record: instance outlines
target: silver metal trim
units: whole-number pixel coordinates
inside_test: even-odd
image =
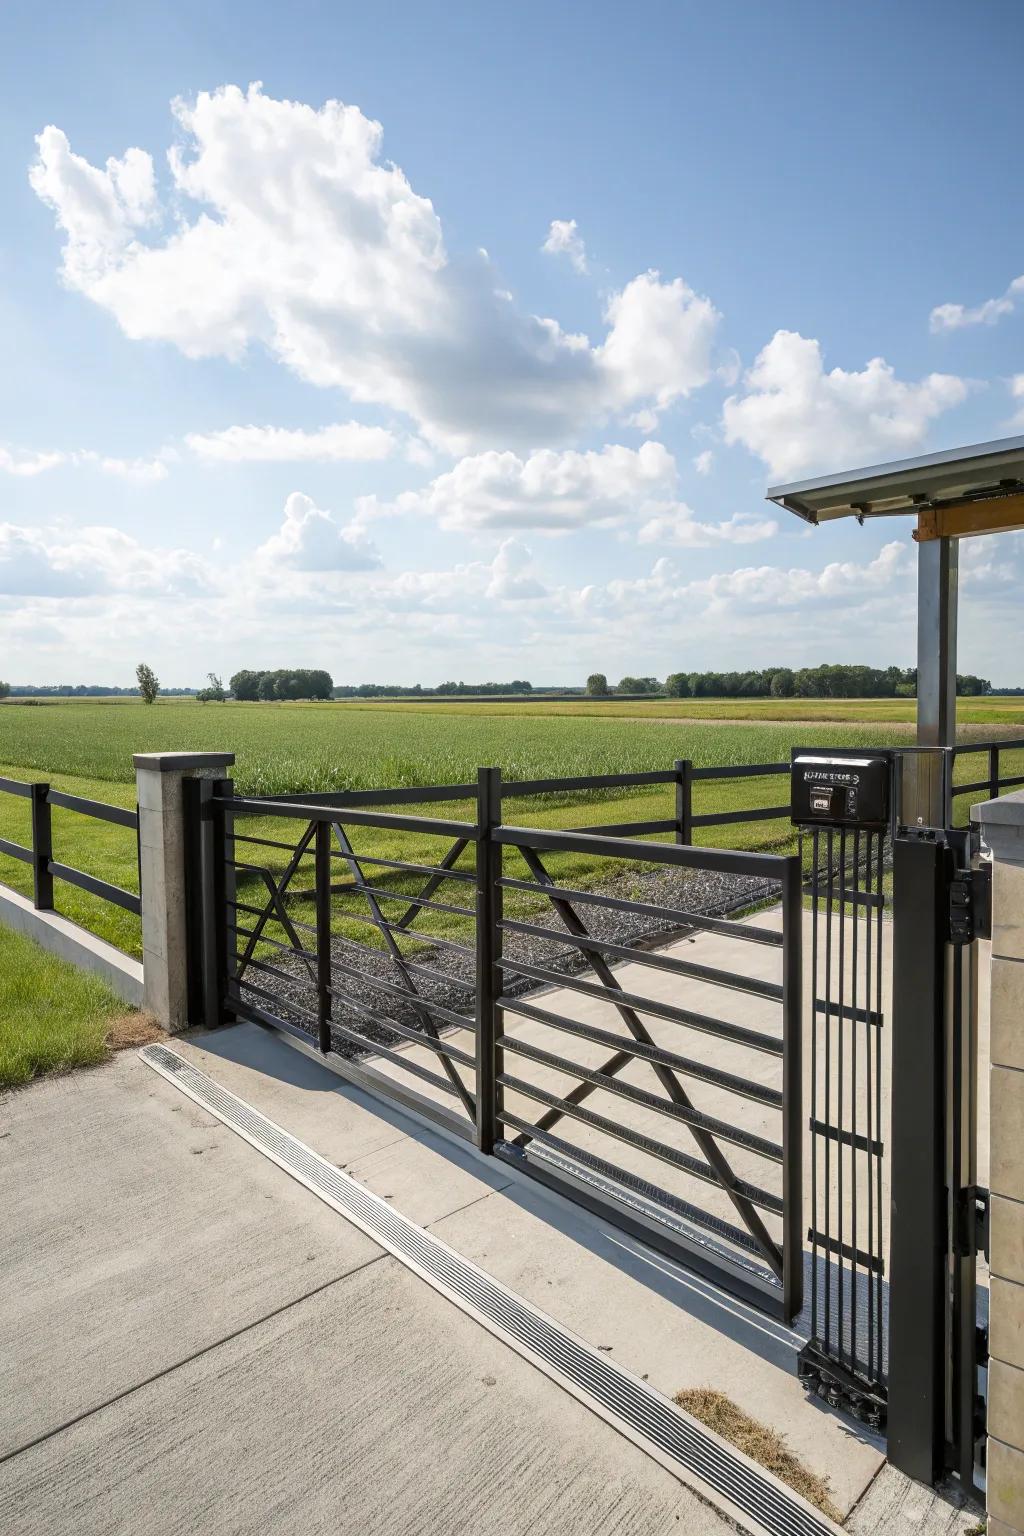
[[[342,1215],[442,1294],[691,1487],[695,1485],[735,1518],[738,1514],[772,1536],[840,1536],[839,1528],[813,1507],[643,1381],[624,1370],[422,1228],[166,1046],[157,1043],[139,1050],[143,1061]]]

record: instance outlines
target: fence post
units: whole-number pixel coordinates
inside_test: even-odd
[[[198,1021],[191,1012],[197,990],[189,982],[190,938],[186,870],[189,884],[196,889],[195,839],[188,836],[183,782],[190,777],[216,781],[234,761],[234,753],[173,753],[137,754],[134,759],[138,789],[144,992],[143,1005],[165,1031],[176,1032]],[[216,838],[218,806],[212,801],[204,803],[200,834],[203,950],[203,1023],[219,1022],[224,1012],[218,1012],[220,987],[211,982],[210,972],[223,952],[226,930],[223,901],[225,869],[223,836]]]
[[[315,916],[317,953],[318,1013],[318,1042],[320,1051],[325,1054],[331,1049],[331,987],[332,981],[331,958],[332,951],[331,932],[331,823],[320,820],[316,825],[314,854],[315,882]]]
[[[675,817],[677,825],[675,837],[676,843],[680,845],[692,845],[692,760],[675,760],[674,767],[676,778],[676,810]]]
[[[49,783],[32,783],[31,788],[31,821],[33,856],[33,902],[35,910],[54,910],[54,894],[53,877],[49,868],[53,853],[52,842],[51,809],[48,799]]]
[[[501,769],[481,767],[478,771],[476,871],[476,1128],[478,1149],[487,1154],[492,1153],[499,1123],[497,1078],[502,1053],[497,1043],[501,1030],[501,1012],[496,1003],[503,985],[500,964],[503,891],[500,882],[502,871],[502,847],[491,835],[501,822]]]

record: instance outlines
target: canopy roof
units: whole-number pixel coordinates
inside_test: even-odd
[[[918,513],[951,504],[1002,497],[1024,491],[1024,435],[769,488],[767,498],[813,524],[850,516],[863,518]]]

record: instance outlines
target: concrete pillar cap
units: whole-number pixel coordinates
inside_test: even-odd
[[[232,766],[235,761],[235,754],[231,752],[197,752],[173,751],[171,752],[134,754],[133,759],[134,767],[138,770],[145,770],[166,773],[181,772],[199,768],[208,769]]]
[[[1024,863],[1024,791],[1015,791],[1007,795],[974,805],[971,810],[971,821],[980,826],[984,843],[995,859],[1015,863]]]

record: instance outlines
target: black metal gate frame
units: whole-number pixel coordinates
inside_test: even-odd
[[[558,832],[501,825],[501,773],[485,768],[478,776],[476,821],[468,822],[309,802],[235,797],[228,782],[199,784],[200,818],[206,841],[204,911],[222,916],[202,926],[207,1022],[229,1013],[291,1032],[329,1052],[333,1034],[365,1047],[367,1038],[336,1017],[335,1003],[434,1053],[444,1076],[376,1041],[372,1051],[457,1101],[450,1109],[366,1064],[335,1055],[333,1066],[350,1081],[409,1109],[559,1189],[786,1321],[798,1313],[802,1298],[801,879],[799,857],[704,849],[584,832]],[[783,932],[556,886],[542,858],[544,852],[575,849],[610,859],[708,869],[778,882],[783,900]],[[781,985],[602,940],[590,932],[578,909],[588,902],[656,915],[671,922],[782,948]],[[781,1033],[774,1036],[624,991],[608,960],[623,959],[757,995],[781,1008]],[[473,1013],[444,1008],[423,996],[417,982],[438,973],[403,954],[397,941],[426,909],[475,918],[476,949],[431,933],[425,940],[474,957]],[[562,1119],[579,1121],[726,1192],[738,1219],[732,1224],[552,1133]],[[565,929],[557,938],[581,949],[597,981],[592,982],[503,956],[505,932],[553,933],[503,916],[503,891],[510,887],[547,897]],[[640,1014],[772,1054],[782,1062],[781,1091],[658,1046]],[[396,967],[397,983],[369,975],[333,956],[332,945],[363,947],[331,933],[331,894],[340,890],[360,896],[369,922]],[[621,1037],[507,994],[504,977],[512,973],[609,1001],[629,1033]],[[680,1078],[689,1077],[777,1108],[782,1120],[781,1141],[772,1141],[697,1110]],[[363,826],[421,833],[452,840],[443,858],[433,866],[356,853],[348,829]],[[584,1101],[598,1088],[666,1116],[691,1135],[699,1157],[587,1108]],[[505,1013],[534,1018],[566,1034],[609,1046],[608,1059],[592,1070],[506,1033]],[[282,1017],[271,983],[286,974],[256,953],[262,944],[300,956],[317,999],[315,1012],[289,999],[288,1009],[309,1024],[308,1031]],[[782,1167],[782,1197],[736,1176],[720,1143],[731,1143]],[[572,1074],[578,1084],[562,1099],[508,1070],[506,1053]],[[355,980],[412,1005],[419,1027],[413,1029],[346,994],[345,980]],[[292,881],[309,855],[314,861],[315,923],[306,923],[287,910]],[[244,833],[238,826],[255,817],[281,817],[305,823],[295,844]],[[427,877],[418,894],[397,896],[367,879],[366,865]],[[236,851],[261,844],[290,853],[281,876]],[[619,1079],[625,1065],[647,1060],[664,1097]],[[236,873],[262,881],[268,895],[262,906],[236,898]],[[474,884],[473,907],[434,899],[443,882]],[[506,1107],[505,1089],[527,1096],[543,1111],[534,1122]],[[503,874],[503,848],[517,849],[532,879],[519,881]],[[761,1211],[782,1218],[781,1244],[767,1231]],[[439,1026],[473,1035],[472,1052],[442,1033]],[[476,852],[475,872],[453,867],[470,845]],[[468,786],[449,786],[433,798],[464,796]],[[402,916],[388,919],[383,903],[401,900]],[[266,934],[270,921],[281,926],[287,945]],[[395,799],[424,798],[422,790],[387,792]],[[338,861],[349,877],[342,885],[331,879]]]

